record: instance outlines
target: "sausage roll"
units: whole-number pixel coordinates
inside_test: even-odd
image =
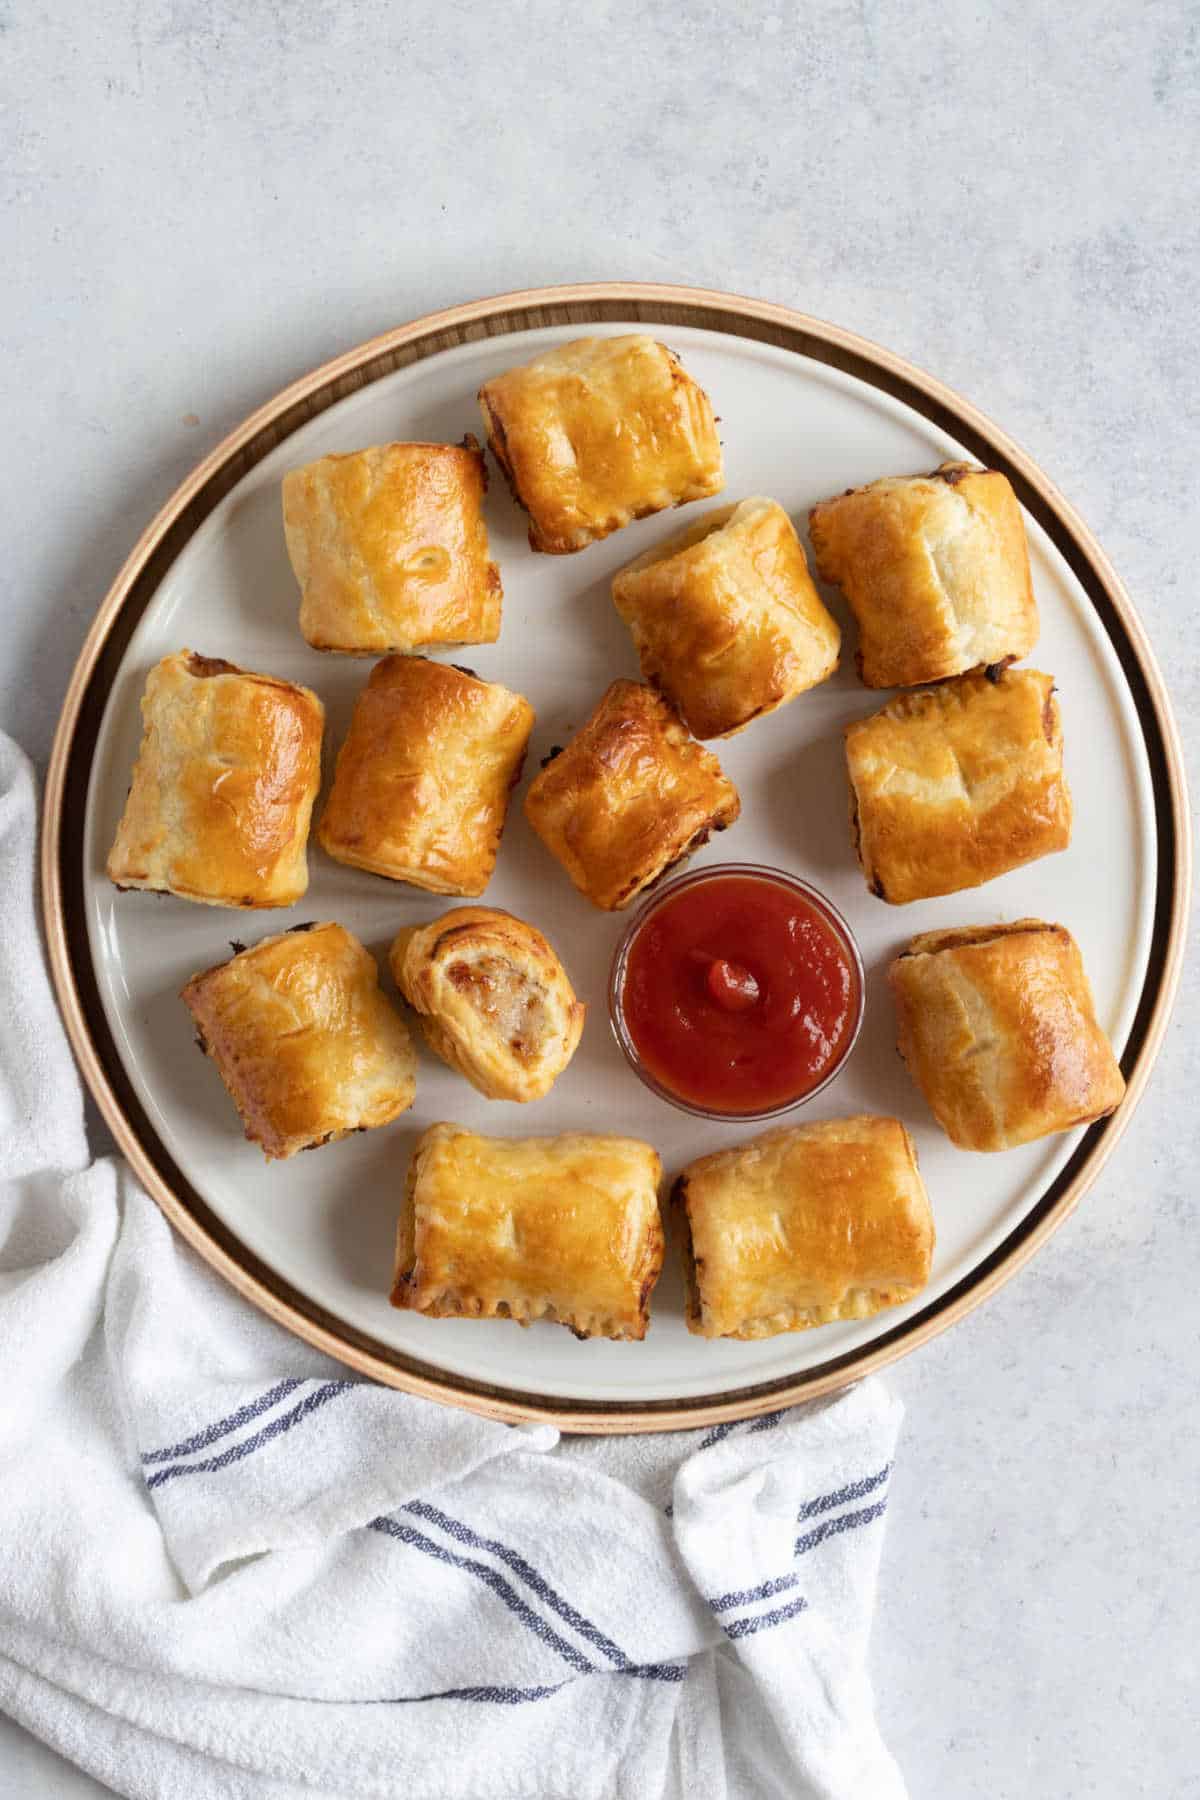
[[[477,895],[483,892],[493,871],[511,790],[519,777],[535,714],[524,697],[466,671],[416,657],[392,656],[376,665],[355,707],[349,732],[338,756],[334,780],[318,829],[319,844],[337,861],[439,893]]]
[[[689,730],[698,738],[726,737],[825,679],[837,668],[840,631],[817,595],[799,539],[785,510],[770,499],[752,498],[712,512],[619,571],[613,583],[613,601],[632,633],[644,676],[676,706]]]
[[[881,899],[898,904],[976,886],[1023,864],[1068,847],[1072,820],[1071,796],[1064,776],[1061,720],[1050,674],[1011,669],[990,675],[970,674],[923,693],[898,696],[873,716],[852,723],[845,732],[853,836],[866,883]]]
[[[889,980],[898,1012],[898,1049],[944,1132],[962,1149],[996,1152],[1093,1121],[1113,1112],[1123,1097],[1125,1084],[1109,1042],[1095,1019],[1092,996],[1078,947],[1065,927],[1025,918],[1014,923],[929,932],[917,936],[889,968]]]
[[[141,704],[143,736],[121,822],[107,861],[107,875],[119,887],[165,892],[205,904],[243,908],[287,907],[303,896],[308,884],[306,845],[313,804],[319,784],[324,708],[308,688],[184,650],[165,657],[150,672]]]
[[[526,1103],[544,1096],[570,1061],[582,1035],[585,1013],[555,952],[539,930],[504,911],[471,906],[453,909],[429,925],[401,930],[389,954],[392,972],[401,994],[418,1013],[426,1038],[434,1052],[488,1098]]]
[[[394,443],[342,455],[330,455],[286,474],[283,484],[283,514],[288,554],[301,589],[300,628],[306,640],[318,650],[374,655],[432,644],[493,642],[499,635],[502,593],[499,572],[490,557],[481,507],[486,486],[485,457],[473,438],[461,444]]]
[[[524,802],[529,823],[585,896],[603,910],[619,910],[670,867],[736,820],[741,809],[737,791],[722,771],[717,759],[688,736],[672,707],[649,688],[625,679],[612,684],[587,722],[564,749],[554,754],[531,784]]]
[[[476,1135],[457,1125],[439,1122],[423,1133],[411,1158],[398,1234],[392,1304],[436,1317],[513,1319],[524,1325],[540,1318],[565,1325],[579,1338],[643,1339],[648,1326],[648,1300],[662,1269],[664,1241],[657,1196],[661,1167],[656,1151],[643,1142],[622,1137],[569,1134],[553,1138],[501,1140]]]
[[[710,1154],[689,1165],[678,1178],[673,1195],[686,1217],[685,1269],[688,1329],[699,1336],[754,1339],[870,1315],[913,1298],[928,1281],[935,1239],[933,1218],[910,1133],[894,1118],[858,1116],[774,1130],[741,1146]]]
[[[910,686],[1025,657],[1038,639],[1038,620],[1021,509],[1005,475],[952,461],[928,476],[885,478],[816,506],[810,513],[810,533],[820,579],[840,585],[859,626],[858,671],[867,687]]]
[[[529,543],[534,550],[558,554],[579,551],[640,517],[719,492],[723,484],[721,451],[710,401],[669,350],[645,334],[603,338],[585,338],[550,351],[485,383],[478,393],[489,445],[507,478],[515,499],[530,514]]]
[[[387,1124],[412,1104],[415,1091],[415,1058],[408,1029],[380,990],[375,960],[353,935],[336,923],[299,926],[238,953],[231,959],[191,978],[181,995],[195,1022],[200,1047],[213,1059],[242,1119],[246,1137],[259,1145],[268,1159],[283,1159],[361,1130]]]

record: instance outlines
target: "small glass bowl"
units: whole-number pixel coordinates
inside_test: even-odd
[[[806,881],[777,868],[744,863],[721,863],[675,877],[656,891],[632,917],[616,947],[610,971],[608,1003],[611,1028],[629,1064],[644,1085],[662,1099],[683,1112],[718,1121],[754,1123],[777,1117],[806,1103],[830,1085],[843,1068],[859,1037],[865,1009],[865,974],[859,947],[845,919],[826,896]],[[736,876],[775,884],[800,897],[819,913],[845,952],[856,978],[856,1014],[839,1056],[815,1086],[768,1109],[719,1111],[701,1106],[676,1094],[647,1069],[625,1024],[623,1000],[627,962],[633,942],[658,911],[685,888]]]

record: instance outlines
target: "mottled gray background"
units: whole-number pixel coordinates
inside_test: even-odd
[[[190,466],[251,408],[322,358],[427,309],[511,287],[596,278],[656,279],[722,287],[795,305],[876,338],[955,385],[1023,442],[1078,506],[1118,564],[1164,663],[1184,728],[1198,725],[1197,508],[1200,12],[1195,4],[808,4],[521,4],[286,0],[12,0],[0,6],[0,398],[5,474],[0,490],[1,721],[44,759],[71,662],[94,609],[136,534]],[[1195,1202],[1198,1063],[1192,974],[1149,1095],[1105,1176],[1044,1254],[981,1312],[894,1371],[909,1414],[892,1499],[874,1663],[881,1717],[918,1800],[1200,1796],[1196,1499],[1200,1481],[1200,1245]],[[0,1721],[0,1796],[97,1792]]]

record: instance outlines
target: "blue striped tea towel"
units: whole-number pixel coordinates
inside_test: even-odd
[[[0,1004],[5,1022],[0,1083],[0,1707],[122,1794],[144,1800],[326,1800],[382,1796],[501,1800],[738,1800],[768,1796],[891,1800],[905,1789],[876,1731],[865,1660],[899,1406],[873,1381],[825,1405],[688,1435],[608,1440],[563,1439],[549,1426],[507,1427],[354,1380],[246,1306],[180,1243],[119,1161],[88,1159],[79,1084],[46,981],[33,910],[34,785],[26,759],[0,738]]]

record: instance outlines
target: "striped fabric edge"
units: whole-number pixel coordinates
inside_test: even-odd
[[[147,1466],[189,1455],[209,1445],[260,1416],[301,1385],[301,1377],[289,1377],[279,1382],[256,1400],[249,1402],[188,1438],[170,1446],[141,1454],[141,1463]]]
[[[720,1621],[727,1637],[735,1640],[777,1627],[807,1610],[808,1602],[802,1595],[783,1606],[759,1613],[741,1613],[741,1609],[796,1589],[800,1584],[800,1577],[793,1571],[767,1579],[753,1587],[706,1598],[707,1604]],[[886,1513],[888,1501],[886,1496],[870,1505],[823,1520],[816,1527],[794,1540],[793,1555],[798,1559],[834,1537],[866,1527]],[[876,1490],[887,1480],[891,1467],[890,1463],[883,1470],[845,1485],[835,1492],[806,1503],[799,1509],[798,1518],[802,1520],[847,1500]],[[737,1609],[741,1615],[731,1620],[720,1619],[720,1615]]]
[[[164,1468],[156,1469],[145,1477],[147,1488],[154,1490],[174,1479],[219,1471],[253,1454],[270,1442],[287,1433],[333,1399],[360,1385],[350,1380],[337,1380],[321,1385],[288,1412],[278,1416],[260,1431],[249,1438],[241,1440],[216,1456],[191,1463],[173,1463]]]
[[[572,1679],[553,1684],[527,1687],[511,1685],[476,1685],[413,1696],[398,1696],[387,1704],[423,1704],[431,1701],[450,1700],[513,1706],[543,1700],[574,1686]],[[661,1665],[647,1671],[632,1667],[626,1669],[595,1672],[610,1678],[616,1676],[639,1676],[681,1682],[686,1679],[686,1665]]]
[[[797,1538],[793,1552],[797,1556],[805,1554],[830,1538],[861,1528],[882,1516],[887,1508],[887,1499],[884,1498],[870,1506],[825,1520],[811,1531]]]
[[[741,1427],[746,1436],[771,1430],[777,1427],[786,1415],[787,1408],[767,1413],[747,1421],[743,1420],[728,1421],[711,1429],[698,1446],[698,1450],[705,1450],[722,1441]]]
[[[744,1436],[774,1430],[785,1417],[788,1408],[761,1415],[749,1421],[730,1421],[712,1428],[696,1448],[700,1451],[706,1450],[725,1440],[730,1435],[744,1426]],[[668,1519],[674,1516],[674,1502],[668,1502],[662,1510]]]
[[[893,1467],[893,1463],[889,1462],[875,1473],[855,1480],[829,1493],[804,1503],[796,1514],[798,1523],[851,1501],[861,1499],[887,1482]]]
[[[489,1588],[535,1637],[552,1649],[571,1667],[579,1673],[595,1673],[595,1665],[532,1610],[511,1585],[497,1570],[475,1558],[462,1556],[431,1539],[411,1525],[385,1514],[369,1522],[368,1528],[390,1537],[447,1565],[471,1574]]]
[[[753,1588],[732,1592],[708,1599],[707,1604],[715,1614],[746,1606],[799,1586],[799,1578],[794,1573],[767,1580]]]
[[[686,1678],[686,1663],[635,1664],[574,1607],[561,1599],[541,1576],[517,1553],[502,1545],[498,1549],[508,1552],[508,1566],[524,1580],[532,1576],[531,1588],[540,1600],[550,1593],[558,1603],[559,1616],[592,1641],[610,1644],[609,1656],[619,1656],[620,1662],[610,1670],[600,1669],[533,1610],[501,1572],[476,1558],[459,1554],[403,1521],[385,1514],[369,1522],[368,1527],[481,1581],[535,1637],[555,1651],[578,1674],[609,1673],[642,1680],[681,1682]],[[456,1542],[472,1542],[488,1550],[496,1540],[486,1540],[458,1521],[447,1521],[460,1527]]]
[[[423,1704],[435,1701],[452,1700],[513,1706],[541,1700],[552,1696],[573,1684],[567,1681],[550,1685],[529,1687],[501,1685],[484,1685],[451,1689],[414,1696],[400,1696],[388,1703],[398,1705]]]
[[[784,1606],[763,1614],[745,1616],[731,1621],[724,1628],[728,1638],[735,1640],[758,1633],[763,1630],[772,1629],[794,1618],[807,1609],[808,1602],[802,1595]]]
[[[427,1502],[417,1500],[408,1503],[403,1510],[437,1526],[456,1542],[464,1546],[488,1551],[520,1577],[539,1599],[582,1637],[619,1667],[630,1668],[630,1660],[620,1647],[553,1589],[547,1580],[518,1553],[496,1539],[483,1536],[461,1521],[453,1518]]]

